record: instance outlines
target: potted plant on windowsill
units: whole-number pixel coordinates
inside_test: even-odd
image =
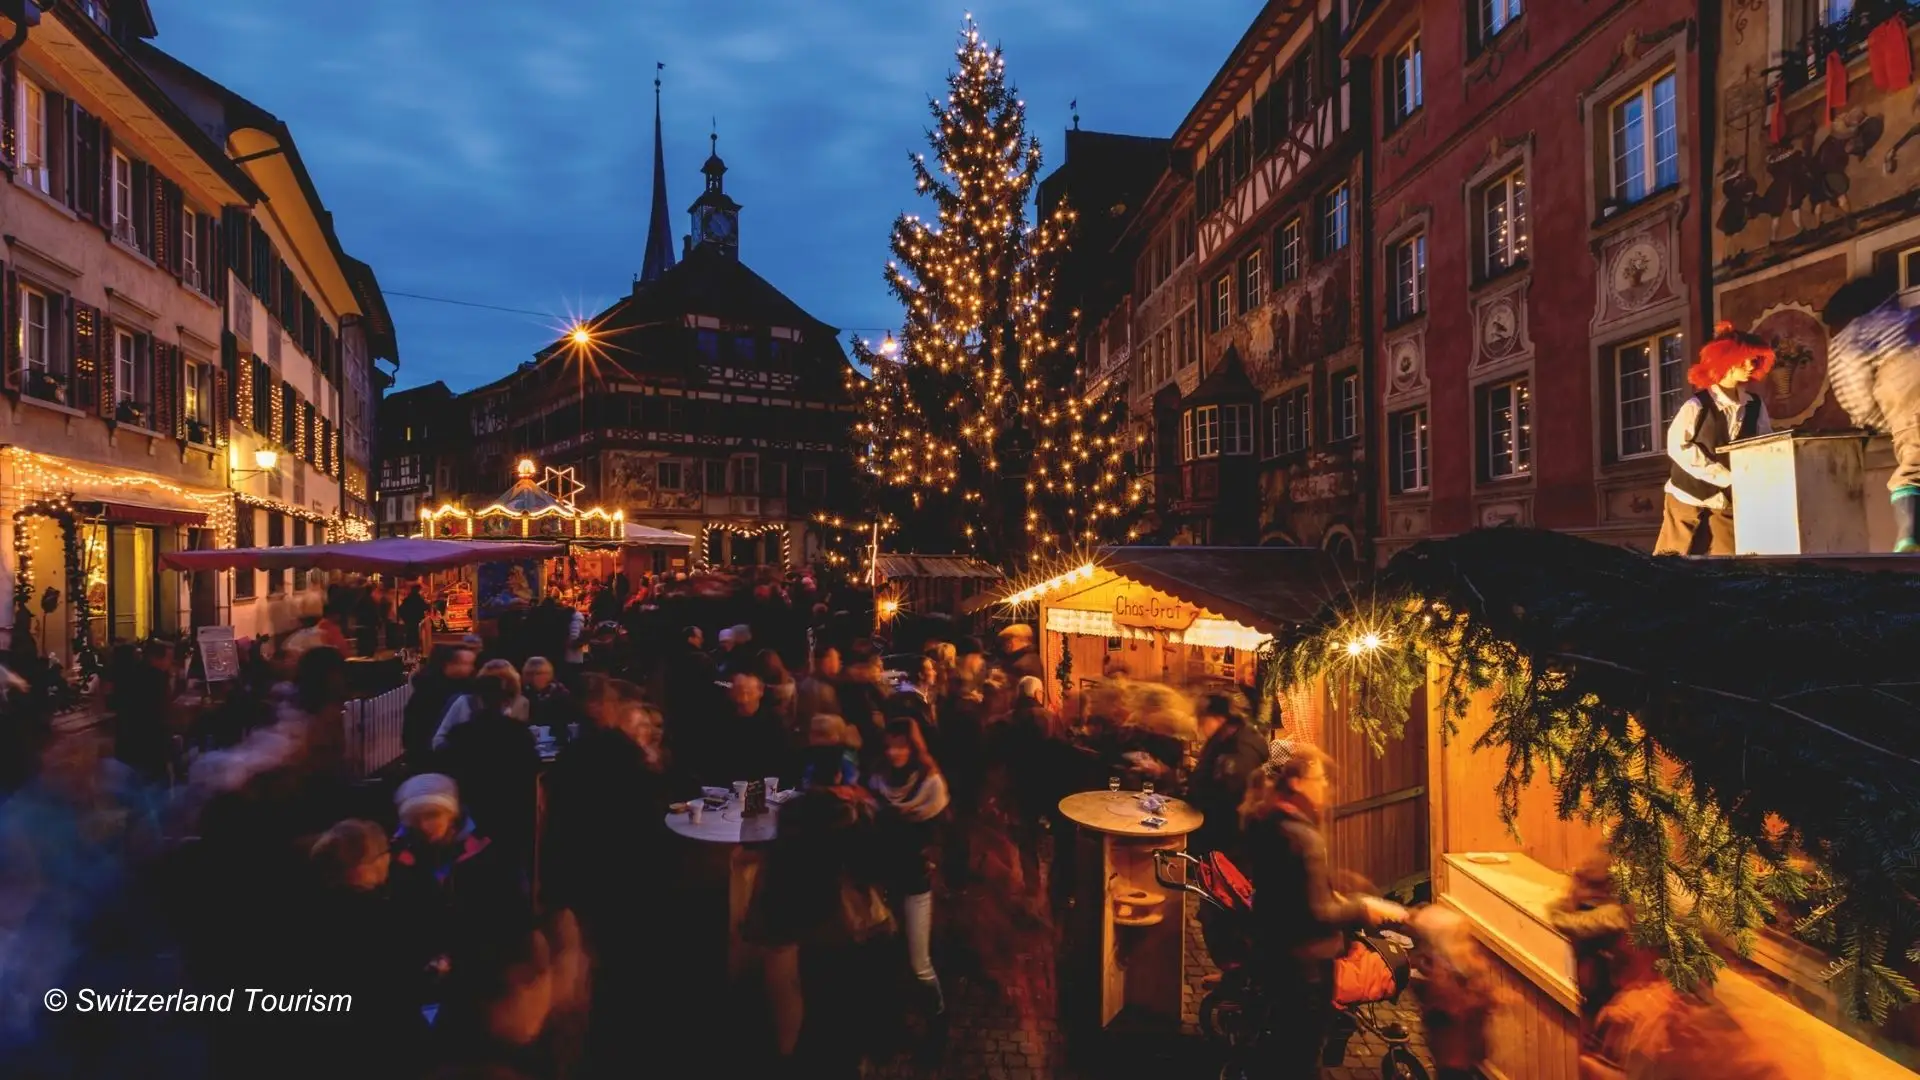
[[[203,421],[195,419],[187,419],[186,428],[188,441],[195,443],[207,444],[211,442],[208,427]]]
[[[116,420],[121,423],[130,424],[136,426],[145,426],[145,409],[142,404],[131,400],[124,400],[119,403],[116,410]]]
[[[60,404],[66,404],[67,386],[62,379],[45,370],[36,370],[30,373],[28,384],[28,393],[35,398]]]

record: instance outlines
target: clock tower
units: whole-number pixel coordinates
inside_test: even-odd
[[[705,179],[705,189],[689,210],[692,220],[692,237],[696,245],[710,245],[734,258],[738,258],[738,218],[741,207],[724,192],[723,178],[727,167],[717,153],[717,133],[711,135],[712,151],[702,168]]]

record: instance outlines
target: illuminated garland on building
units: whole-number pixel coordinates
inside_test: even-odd
[[[28,502],[15,512],[13,520],[13,542],[16,566],[15,599],[16,628],[20,613],[27,612],[30,619],[36,608],[34,601],[34,563],[32,555],[31,520],[37,517],[53,520],[59,527],[66,572],[66,601],[72,616],[71,655],[79,661],[83,672],[92,672],[95,662],[89,632],[92,615],[86,584],[86,567],[82,552],[82,540],[70,499],[62,493]]]
[[[875,351],[856,341],[855,358],[872,376],[849,372],[848,385],[863,414],[856,428],[863,466],[884,501],[906,515],[944,514],[947,526],[987,552],[995,551],[1003,466],[1025,464],[1024,522],[1032,558],[1093,545],[1120,532],[1145,495],[1143,481],[1125,476],[1124,456],[1139,440],[1121,432],[1118,403],[1081,396],[1068,339],[1051,334],[1050,300],[1060,259],[1066,251],[1077,214],[1063,203],[1036,226],[1029,226],[1024,212],[1041,168],[1041,146],[1025,134],[1024,106],[1007,84],[1001,50],[985,45],[970,15],[964,26],[945,102],[932,103],[937,174],[921,154],[912,162],[918,190],[938,207],[935,222],[904,214],[894,225],[886,279],[905,310],[902,337]],[[985,518],[986,535],[976,535],[973,524]],[[1001,461],[1012,452],[1024,461]]]
[[[696,569],[709,569],[711,565],[707,557],[708,535],[717,532],[729,533],[736,537],[750,539],[773,533],[779,533],[781,544],[780,566],[791,566],[791,531],[784,522],[750,526],[740,526],[724,524],[703,523],[694,548],[694,565]]]
[[[128,490],[145,490],[164,493],[193,503],[197,511],[204,513],[220,547],[232,547],[234,536],[233,494],[225,490],[209,491],[190,488],[157,478],[134,473],[108,474],[72,465],[58,458],[17,447],[6,449],[16,471],[16,486],[23,492],[45,498],[70,497],[75,488],[104,488],[109,492]]]

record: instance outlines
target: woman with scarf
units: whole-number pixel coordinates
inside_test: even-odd
[[[944,1014],[944,999],[931,956],[933,854],[938,848],[937,829],[950,801],[945,781],[927,746],[915,719],[901,715],[887,722],[882,760],[866,780],[879,805],[878,828],[882,864],[890,904],[903,924],[912,971],[927,993],[931,1013]]]

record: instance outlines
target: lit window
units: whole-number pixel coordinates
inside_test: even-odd
[[[1276,284],[1281,285],[1293,282],[1300,277],[1303,257],[1300,219],[1296,218],[1285,222],[1281,227],[1275,244],[1277,255],[1277,271]]]
[[[1330,255],[1346,247],[1350,239],[1350,211],[1348,186],[1343,182],[1322,196],[1321,255]]]
[[[1309,389],[1304,385],[1286,392],[1269,403],[1269,451],[1272,456],[1300,452],[1309,448],[1311,441]]]
[[[1205,458],[1217,457],[1221,453],[1220,407],[1209,405],[1189,410],[1183,414],[1183,446],[1185,459],[1190,461]]]
[[[1486,275],[1492,276],[1526,261],[1529,245],[1529,222],[1527,206],[1527,187],[1523,169],[1517,169],[1487,185],[1482,193]]]
[[[1675,73],[1670,71],[1642,85],[1617,103],[1611,111],[1614,199],[1629,204],[1679,182],[1679,165]]]
[[[1423,231],[1393,244],[1391,263],[1394,279],[1393,313],[1398,319],[1405,320],[1427,310],[1427,242]]]
[[[1525,475],[1530,469],[1531,454],[1529,386],[1525,378],[1491,385],[1484,390],[1482,396],[1483,443],[1482,448],[1482,479],[1497,480]]]
[[[1396,495],[1424,491],[1429,488],[1428,411],[1425,405],[1392,414],[1388,422],[1392,452],[1390,471],[1391,489]]]
[[[47,105],[45,93],[39,85],[21,76],[18,80],[18,145],[19,176],[23,182],[40,191],[50,193],[51,185],[47,141]]]
[[[1681,334],[1675,330],[1619,346],[1614,353],[1616,455],[1621,459],[1650,456],[1663,452],[1666,429],[1689,393],[1685,375],[1687,364]]]
[[[1332,399],[1333,410],[1332,423],[1332,438],[1337,441],[1355,438],[1359,433],[1359,376],[1357,372],[1350,371],[1334,377]]]
[[[1392,70],[1394,118],[1396,122],[1404,121],[1423,105],[1423,63],[1420,37],[1416,35],[1399,49],[1394,58]]]

